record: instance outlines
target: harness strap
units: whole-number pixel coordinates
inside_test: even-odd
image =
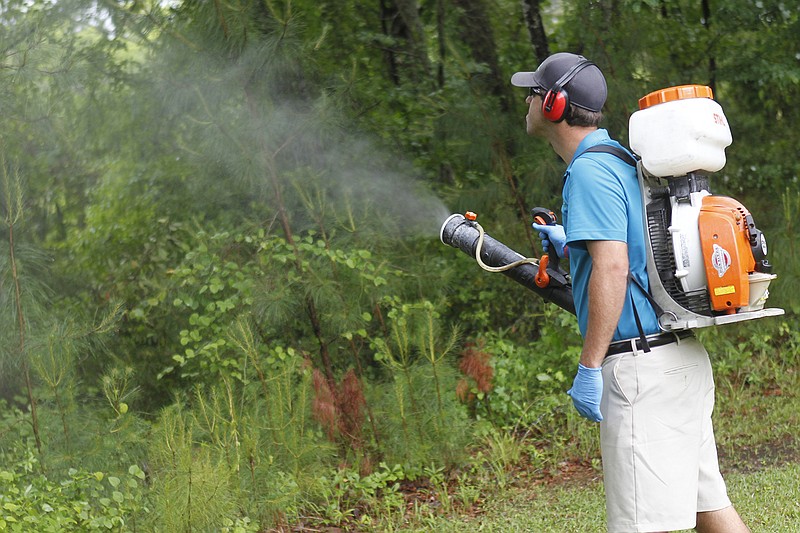
[[[598,144],[593,146],[592,146],[580,153],[577,157],[579,157],[585,153],[607,153],[615,156],[620,159],[625,163],[636,168],[637,164],[636,160],[630,153],[623,149],[613,145],[603,144]],[[566,182],[569,175],[568,170],[563,176],[562,189]]]
[[[630,297],[631,303],[633,310],[635,321],[639,333],[642,349],[646,353],[651,351],[651,349],[642,325],[641,320],[639,316],[638,311],[633,298],[633,294],[630,292]]]
[[[588,148],[583,153],[593,152],[594,153],[607,153],[617,157],[630,166],[636,167],[637,163],[635,158],[625,150],[613,145],[599,144]]]

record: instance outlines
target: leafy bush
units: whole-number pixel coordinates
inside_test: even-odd
[[[539,319],[539,339],[523,343],[502,332],[489,333],[481,338],[480,350],[490,355],[489,361],[494,373],[491,390],[485,393],[476,390],[476,415],[480,418],[486,418],[498,426],[506,428],[535,426],[552,414],[553,409],[565,403],[566,399],[563,395],[570,384],[576,368],[582,344],[575,316],[552,306],[545,306]]]
[[[0,472],[0,530],[12,532],[52,532],[131,531],[136,530],[136,523],[151,512],[144,483],[146,475],[138,465],[131,465],[125,474],[118,476],[72,468],[60,475],[44,475],[32,450],[24,449],[17,453],[2,453],[4,467]]]

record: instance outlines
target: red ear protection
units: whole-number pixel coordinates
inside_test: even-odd
[[[593,62],[584,59],[575,65],[563,75],[543,97],[542,112],[546,119],[553,122],[559,122],[565,119],[570,104],[568,92],[563,87],[568,83],[583,69],[594,64]]]
[[[553,122],[560,122],[565,118],[567,109],[569,108],[569,96],[565,89],[561,89],[557,92],[551,88],[545,95],[543,99],[542,112],[546,119]]]

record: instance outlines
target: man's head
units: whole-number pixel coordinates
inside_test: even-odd
[[[566,121],[570,126],[578,126],[597,127],[602,117],[601,111],[607,96],[607,88],[605,78],[597,66],[582,56],[569,53],[557,53],[547,58],[534,72],[516,72],[510,80],[513,85],[530,89],[529,104],[541,98],[541,113],[544,118],[552,122]]]

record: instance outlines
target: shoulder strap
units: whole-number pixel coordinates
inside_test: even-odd
[[[635,168],[637,165],[636,159],[629,153],[627,151],[616,146],[604,144],[599,144],[590,147],[582,152],[579,156],[589,152],[600,153],[607,153],[617,157],[627,164]],[[569,174],[568,170],[563,177],[562,188],[566,183]]]
[[[642,284],[634,277],[629,270],[628,275],[628,280],[639,288],[641,292],[649,302],[653,308],[657,315],[662,315],[664,311],[662,307],[658,304],[648,290],[646,290]]]
[[[598,144],[586,149],[583,153],[591,152],[600,153],[606,153],[611,154],[617,157],[627,164],[636,167],[636,160],[626,151],[616,146],[603,144]]]

